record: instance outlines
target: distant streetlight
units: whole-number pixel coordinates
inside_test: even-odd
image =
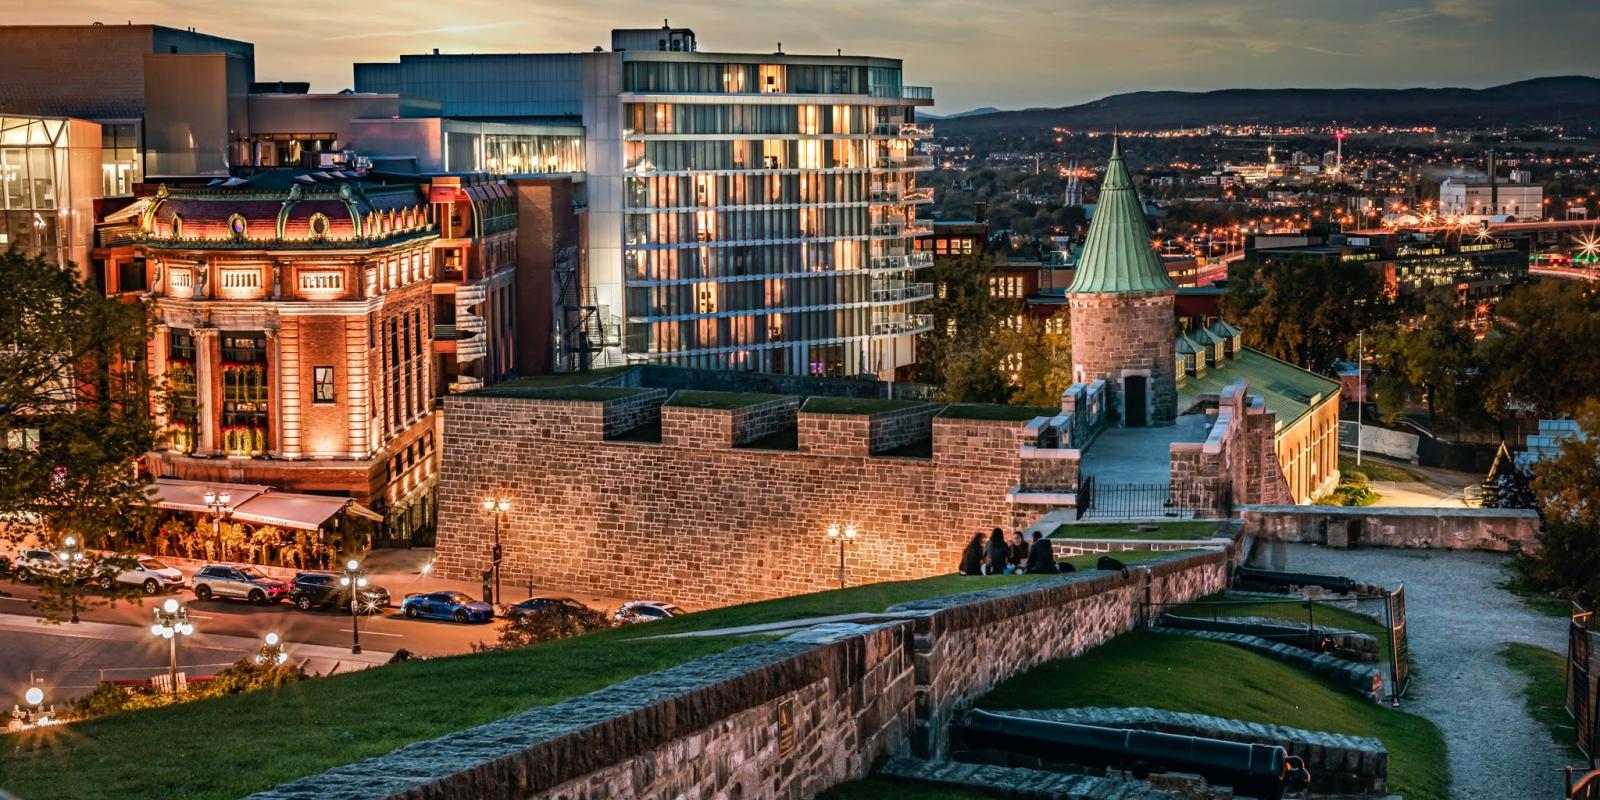
[[[349,592],[350,598],[349,602],[352,616],[352,633],[353,639],[351,652],[358,655],[362,652],[359,640],[359,596],[360,590],[366,587],[369,582],[361,571],[359,562],[351,558],[345,565],[346,569],[340,582]]]
[[[491,603],[498,601],[501,596],[500,569],[503,553],[500,537],[501,520],[511,507],[510,500],[502,496],[497,498],[485,498],[482,503],[483,510],[494,515],[494,529],[491,559],[494,581],[494,591]]]
[[[220,538],[220,523],[223,517],[230,509],[231,493],[225,490],[217,491],[208,489],[204,492],[203,497],[204,502],[213,515],[213,533],[214,537]]]
[[[71,607],[70,621],[73,625],[79,623],[78,610],[78,588],[77,572],[84,558],[84,554],[81,541],[76,536],[68,534],[62,541],[62,550],[57,553],[57,557],[63,564],[66,571]]]
[[[177,660],[176,649],[178,635],[193,635],[194,627],[188,620],[187,608],[182,607],[177,598],[168,598],[160,607],[154,610],[154,623],[150,629],[154,636],[165,639],[169,642],[169,678],[174,699],[177,699],[179,692],[177,680]]]
[[[843,589],[846,585],[846,568],[845,553],[846,545],[854,542],[857,535],[857,529],[852,525],[848,525],[842,528],[837,524],[831,524],[827,530],[827,535],[830,540],[837,540],[839,547],[839,563],[838,572],[839,588]]]
[[[286,663],[289,657],[278,633],[270,632],[264,636],[263,646],[259,649],[255,659],[258,664],[266,666],[280,665]]]

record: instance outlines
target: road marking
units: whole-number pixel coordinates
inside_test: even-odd
[[[363,635],[377,635],[395,637],[400,638],[404,636],[404,634],[387,633],[369,630]],[[347,629],[340,629],[340,632],[350,632],[354,633],[354,631]]]
[[[31,599],[25,598],[2,596],[0,596],[0,600],[5,600],[17,602],[29,603],[33,602]]]

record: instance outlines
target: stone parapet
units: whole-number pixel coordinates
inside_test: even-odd
[[[888,452],[933,437],[932,420],[942,409],[940,405],[929,403],[896,410],[865,414],[843,413],[817,413],[801,409],[798,420],[799,449],[803,452],[819,455],[861,457]]]
[[[1023,800],[1180,800],[1184,795],[1156,789],[1148,782],[985,764],[897,757],[887,761],[877,774],[944,788],[976,790],[985,796],[994,795]]]
[[[1342,686],[1374,702],[1381,699],[1383,691],[1383,674],[1376,665],[1353,663],[1329,654],[1311,652],[1303,648],[1255,636],[1238,633],[1179,628],[1153,627],[1154,631],[1205,639],[1237,646],[1280,661]]]
[[[1537,536],[1540,526],[1536,511],[1525,509],[1376,508],[1324,506],[1254,505],[1241,509],[1245,533],[1260,540],[1328,544],[1329,522],[1343,522],[1350,547],[1397,547],[1496,551],[1531,551],[1537,547]]]

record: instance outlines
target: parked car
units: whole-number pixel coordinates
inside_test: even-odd
[[[192,583],[196,600],[209,600],[214,597],[243,599],[256,604],[278,603],[287,594],[288,586],[285,582],[269,577],[254,567],[246,565],[208,564],[195,573]]]
[[[494,609],[489,603],[475,600],[463,592],[445,592],[407,594],[401,605],[402,611],[406,617],[413,619],[428,618],[453,620],[460,623],[491,621],[494,616]]]
[[[41,580],[62,575],[68,567],[51,551],[38,548],[27,548],[19,551],[13,565],[17,579],[26,582]]]
[[[166,565],[153,557],[142,555],[111,555],[100,558],[93,567],[96,582],[103,590],[109,590],[117,583],[139,586],[148,595],[181,588],[185,582],[183,574],[177,569]]]
[[[641,600],[626,602],[614,612],[614,619],[619,622],[627,624],[659,620],[679,615],[685,612],[681,608],[669,603],[657,601],[645,601]]]
[[[514,622],[530,616],[548,613],[566,613],[586,610],[587,606],[571,597],[536,597],[514,604],[506,609],[504,616]]]
[[[307,611],[318,608],[335,608],[348,611],[350,594],[348,587],[341,585],[341,577],[332,573],[303,572],[297,574],[290,583],[287,597],[297,608]],[[390,604],[391,596],[387,589],[374,586],[360,588],[358,609],[362,613],[379,613]]]

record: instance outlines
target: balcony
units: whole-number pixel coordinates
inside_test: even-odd
[[[879,185],[871,188],[869,192],[869,201],[875,203],[912,204],[931,203],[935,197],[932,187],[922,188],[903,188],[898,186],[884,185]]]
[[[911,283],[894,286],[874,287],[872,291],[872,301],[877,304],[905,303],[931,299],[934,293],[933,283]]]
[[[902,88],[902,97],[907,99],[926,100],[933,100],[933,91],[931,86],[924,86],[904,85]]]
[[[878,123],[873,130],[873,135],[886,137],[919,139],[931,137],[933,133],[932,126],[901,122]]]
[[[914,253],[905,255],[885,255],[872,258],[870,269],[874,272],[887,272],[923,269],[932,266],[933,256],[927,253]]]
[[[871,170],[927,170],[933,168],[933,161],[931,156],[923,155],[909,155],[905,156],[879,156],[871,160]]]
[[[920,236],[931,232],[928,226],[914,223],[894,222],[872,224],[869,234],[876,237],[888,237],[903,238]]]
[[[926,314],[914,314],[895,319],[873,321],[873,336],[895,336],[915,334],[932,330],[932,315]]]

